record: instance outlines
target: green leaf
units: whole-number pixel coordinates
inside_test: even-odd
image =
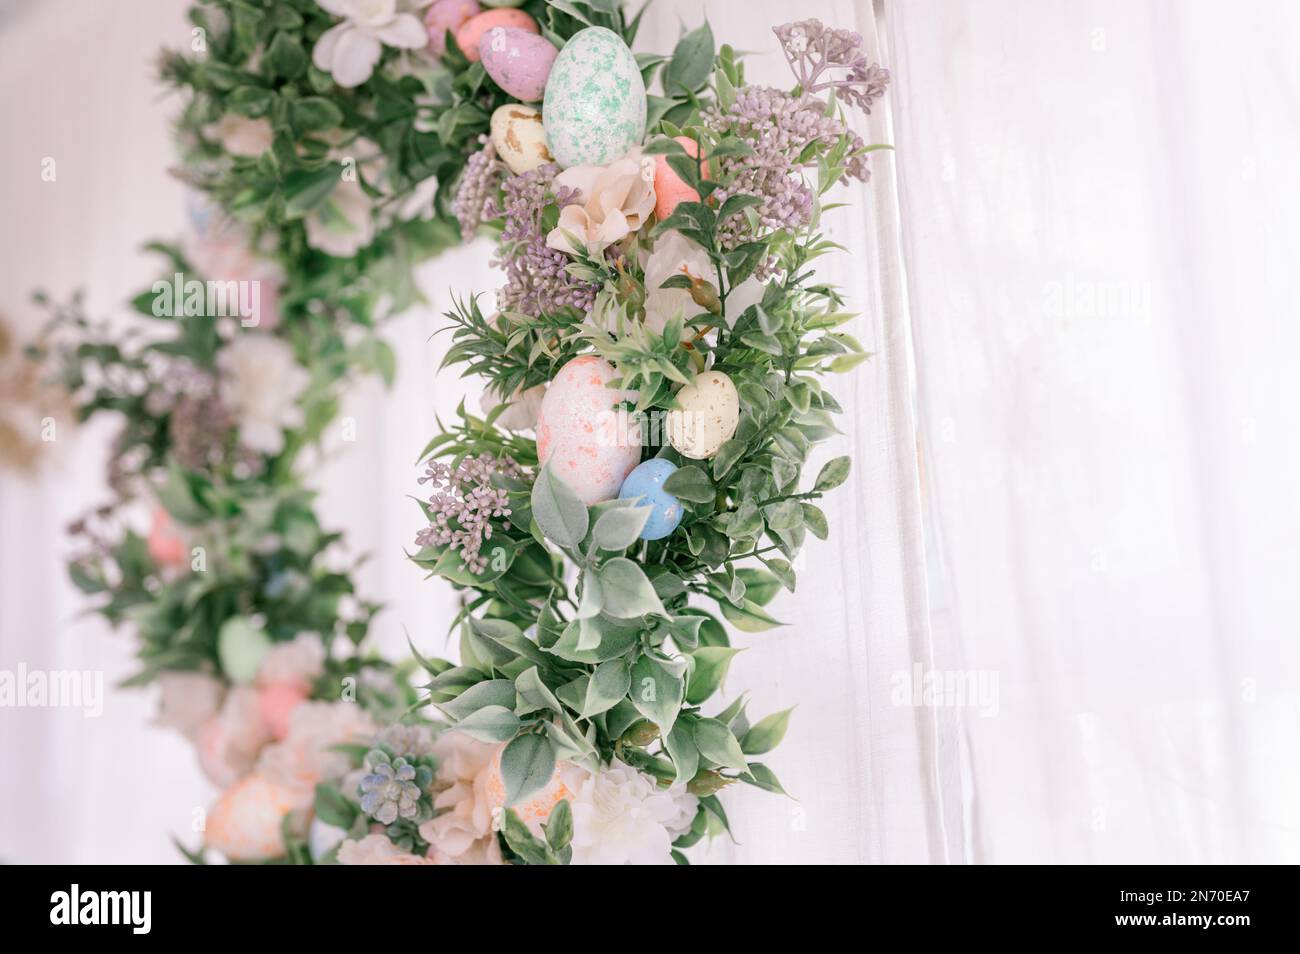
[[[516,701],[515,683],[510,680],[486,680],[470,687],[451,701],[437,704],[439,708],[458,723],[477,710],[486,706],[494,705],[513,709]]]
[[[716,491],[711,481],[700,467],[692,465],[679,468],[664,481],[663,488],[665,492],[684,500],[697,503],[708,503],[713,501],[716,495]]]
[[[704,86],[713,70],[714,54],[714,38],[708,22],[686,34],[675,47],[672,58],[663,70],[663,84],[665,92],[670,96],[687,95],[696,92]]]
[[[506,746],[501,755],[500,768],[505,790],[505,805],[510,806],[543,788],[551,779],[555,770],[555,755],[550,740],[542,734],[529,733],[517,737]]]
[[[291,79],[301,74],[306,68],[308,59],[302,45],[286,32],[277,32],[266,52],[266,61],[274,72],[280,76]]]
[[[569,800],[560,800],[552,809],[547,822],[543,824],[543,830],[546,836],[547,845],[554,851],[560,851],[570,844],[573,834],[573,819],[571,806]]]
[[[600,549],[612,551],[622,551],[633,545],[639,538],[646,523],[653,511],[647,504],[638,506],[622,507],[606,511],[597,519],[593,531],[593,538]]]
[[[637,710],[659,728],[661,736],[671,732],[684,698],[684,683],[682,677],[669,671],[661,662],[644,655],[637,659],[632,669],[629,696]]]
[[[565,482],[547,466],[540,471],[533,486],[531,496],[531,508],[534,517],[546,538],[560,546],[570,548],[578,546],[586,536],[589,524],[589,514],[586,506]]]
[[[308,132],[339,127],[343,121],[343,112],[332,100],[317,96],[311,96],[292,101],[290,108],[290,118],[295,128],[301,132]]]
[[[785,625],[768,614],[761,606],[749,599],[745,599],[739,608],[725,601],[720,601],[719,606],[724,617],[741,631],[751,633],[763,632],[769,629]]]
[[[607,661],[596,667],[587,686],[587,690],[581,712],[582,718],[590,718],[611,709],[627,696],[631,682],[631,675],[626,659],[622,658]]]
[[[319,783],[315,786],[314,805],[315,814],[322,822],[345,830],[350,828],[358,815],[358,806],[346,797],[334,785]]]
[[[733,658],[741,649],[723,646],[704,646],[690,653],[695,662],[686,693],[686,702],[698,706],[717,691],[725,677]]]
[[[515,713],[503,706],[495,705],[487,705],[473,712],[455,726],[454,731],[461,731],[480,741],[487,742],[506,742],[519,732],[520,722]]]
[[[775,530],[788,530],[800,526],[803,520],[803,511],[798,501],[788,499],[769,505],[763,509],[768,526]]]
[[[839,486],[844,483],[850,473],[851,459],[847,456],[841,456],[826,463],[822,468],[814,485],[814,491],[826,491]]]
[[[790,717],[794,707],[766,716],[753,726],[744,736],[740,743],[742,751],[748,755],[756,755],[768,752],[781,742],[787,730]]]
[[[520,716],[539,710],[548,710],[558,713],[562,712],[562,707],[558,700],[542,680],[537,666],[533,666],[518,675],[514,682],[517,695],[514,711]]]
[[[576,614],[578,618],[584,620],[593,618],[600,612],[604,604],[604,597],[596,571],[588,567],[583,569],[582,578],[581,599]],[[585,629],[578,642],[578,648],[584,650],[593,648],[599,644],[598,639],[593,640],[589,632]]]
[[[748,771],[740,776],[740,780],[769,792],[789,796],[772,770],[762,763],[752,761],[748,766]]]
[[[665,739],[665,745],[673,762],[676,773],[675,783],[686,783],[698,772],[700,752],[695,742],[693,730],[689,720],[684,718],[678,721]]]
[[[638,565],[625,557],[616,557],[606,562],[598,572],[601,588],[604,598],[604,612],[617,618],[626,619],[652,614],[667,615],[652,584]]]
[[[694,738],[701,755],[717,765],[742,771],[747,769],[742,747],[725,724],[715,719],[700,719],[696,724],[694,730]]]
[[[804,526],[816,537],[823,540],[827,539],[829,534],[828,521],[823,511],[815,505],[804,502],[802,505]]]

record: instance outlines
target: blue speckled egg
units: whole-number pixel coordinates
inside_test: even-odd
[[[580,31],[569,40],[554,61],[546,85],[542,111],[547,139],[556,161],[564,168],[577,165],[605,165],[623,156],[643,139],[646,116],[646,90],[632,52],[617,34],[602,27],[590,27]]]
[[[678,468],[668,460],[656,458],[643,462],[633,469],[623,483],[619,493],[619,499],[642,498],[641,506],[650,506],[651,514],[640,535],[642,539],[655,540],[667,537],[678,527],[682,518],[682,509],[678,498],[663,490],[663,483]]]

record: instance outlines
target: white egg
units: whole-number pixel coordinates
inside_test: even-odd
[[[490,136],[495,150],[511,171],[517,175],[554,161],[548,146],[541,111],[534,107],[521,104],[507,104],[496,109],[490,120]]]
[[[697,376],[693,383],[681,387],[676,396],[677,407],[669,411],[666,422],[666,429],[669,443],[685,457],[698,460],[710,459],[717,453],[721,446],[735,434],[739,421],[739,399],[737,391],[729,376],[719,371],[709,371]]]
[[[557,162],[564,168],[576,165],[605,165],[625,155],[632,146],[641,144],[645,128],[647,100],[645,87],[634,55],[618,35],[604,27],[588,27],[571,37],[554,61],[547,80],[543,103],[548,142]]]
[[[607,385],[619,375],[610,363],[594,354],[571,359],[559,372],[548,388],[543,401],[536,429],[539,461],[559,477],[589,506],[616,497],[625,478],[640,461],[641,452],[639,427],[628,413],[615,409],[615,405],[625,400],[635,400],[635,392],[625,392]]]

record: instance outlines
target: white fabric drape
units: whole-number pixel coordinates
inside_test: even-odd
[[[908,286],[917,356],[920,417],[937,550],[934,619],[941,640],[960,646],[965,670],[999,676],[997,715],[966,711],[977,805],[974,859],[987,861],[1162,862],[1294,861],[1299,857],[1297,569],[1300,564],[1300,433],[1295,424],[1300,326],[1294,321],[1300,184],[1293,167],[1300,141],[1300,70],[1289,47],[1300,21],[1294,4],[941,2],[909,0],[887,6]]]

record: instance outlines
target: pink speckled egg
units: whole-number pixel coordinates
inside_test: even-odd
[[[283,740],[288,734],[290,717],[294,709],[308,697],[308,692],[299,683],[283,682],[273,682],[258,689],[258,700],[259,710],[263,720],[276,740]]]
[[[583,502],[590,505],[615,498],[624,480],[640,460],[641,451],[639,427],[629,414],[615,409],[615,405],[625,400],[635,400],[635,392],[625,392],[607,385],[619,375],[610,363],[595,354],[572,359],[562,368],[550,385],[543,400],[536,431],[539,460],[566,483]]]
[[[509,95],[523,102],[534,102],[542,99],[551,68],[558,51],[551,42],[533,32],[514,28],[492,27],[483,34],[478,47],[482,63],[490,77]]]
[[[661,220],[669,216],[678,204],[685,201],[698,202],[700,198],[699,194],[678,176],[669,165],[665,155],[655,155],[655,178],[654,187],[656,198],[656,215]],[[685,136],[675,137],[675,141],[682,145],[688,155],[692,157],[698,156],[698,146],[695,140]],[[707,176],[707,163],[702,169]]]
[[[454,31],[456,42],[468,60],[475,62],[480,59],[479,44],[485,33],[496,27],[519,30],[538,35],[540,31],[535,20],[525,12],[510,7],[485,11],[470,18]]]
[[[446,50],[446,35],[449,31],[455,34],[459,27],[471,18],[482,12],[480,4],[474,0],[437,0],[429,8],[425,15],[424,20],[429,36],[431,50],[438,56],[442,56]]]
[[[246,777],[224,792],[206,819],[205,841],[208,846],[220,852],[233,861],[251,861],[280,857],[284,852],[282,822],[292,807],[290,794],[285,788],[254,773]]]

